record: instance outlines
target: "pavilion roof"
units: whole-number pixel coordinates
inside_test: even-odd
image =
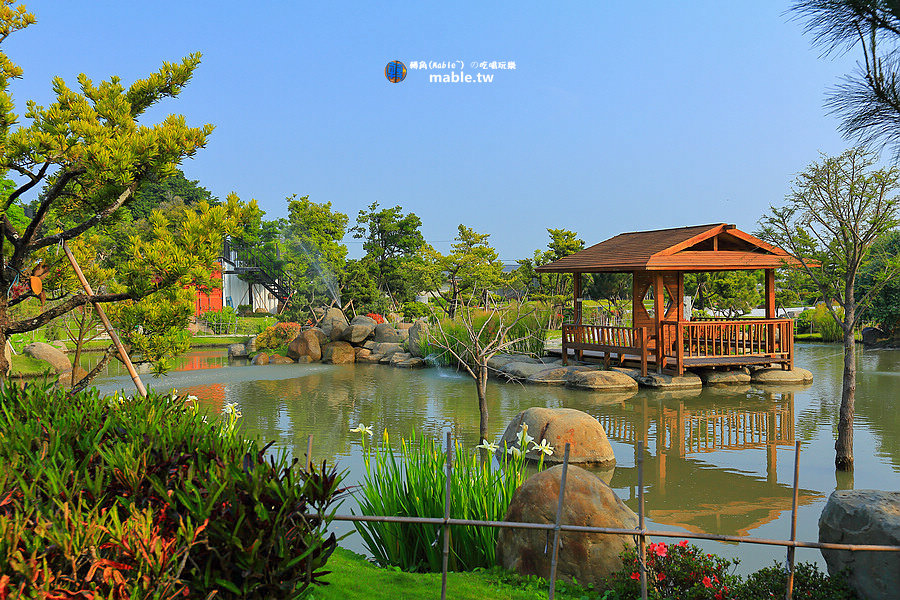
[[[538,272],[620,272],[643,271],[705,271],[746,270],[797,266],[799,262],[782,249],[767,243],[728,224],[720,223],[658,230],[623,233],[578,252],[537,268]]]

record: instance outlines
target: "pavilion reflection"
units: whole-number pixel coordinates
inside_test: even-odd
[[[792,506],[792,484],[778,482],[777,465],[779,445],[788,450],[788,460],[792,457],[795,438],[794,391],[782,391],[749,398],[745,395],[738,399],[700,397],[663,402],[644,397],[635,398],[630,404],[634,410],[609,412],[598,416],[611,440],[634,446],[637,455],[638,442],[643,442],[644,457],[645,504],[648,516],[657,522],[697,532],[743,535],[775,519]],[[765,477],[760,463],[758,472],[715,466],[716,452],[746,452],[762,460],[764,451]],[[615,489],[629,489],[627,503],[635,510],[637,499],[637,468],[617,466],[611,484]],[[824,497],[815,491],[800,489],[799,505],[806,505]]]

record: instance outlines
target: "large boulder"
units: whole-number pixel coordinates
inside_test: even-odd
[[[680,376],[651,372],[646,376],[642,376],[638,378],[639,384],[645,387],[661,390],[689,390],[702,388],[703,383],[699,376],[690,372],[686,372]]]
[[[531,407],[515,416],[506,429],[500,441],[498,453],[507,448],[518,448],[526,451],[526,457],[537,461],[541,451],[519,448],[519,433],[525,426],[527,434],[534,438],[534,443],[540,443],[545,439],[553,448],[553,453],[543,459],[549,463],[562,463],[565,444],[570,443],[569,463],[588,463],[600,465],[611,465],[615,463],[615,456],[604,429],[597,419],[584,412],[568,408],[555,408]]]
[[[352,344],[360,344],[366,340],[374,332],[377,325],[376,321],[370,317],[364,316],[356,316],[349,324],[342,334],[341,339]]]
[[[819,519],[819,541],[831,543],[885,545],[900,545],[900,492],[872,490],[848,490],[832,492]],[[822,553],[826,561],[830,575],[848,569],[849,583],[862,598],[873,600],[896,598],[900,589],[900,552],[856,552],[822,549]]]
[[[322,362],[336,364],[349,364],[355,362],[355,352],[353,346],[346,342],[340,341],[336,341],[325,344],[322,348]]]
[[[288,357],[275,354],[269,355],[269,363],[267,363],[271,365],[294,364],[295,361]]]
[[[394,353],[390,358],[389,364],[394,367],[403,368],[421,368],[426,366],[425,359],[418,357],[414,357],[407,353]]]
[[[312,327],[305,331],[311,332],[316,338],[320,346],[328,342],[328,337],[322,329],[318,327]]]
[[[864,327],[861,331],[861,336],[863,344],[867,346],[872,346],[877,345],[889,339],[889,335],[881,329],[876,327]]]
[[[424,354],[422,351],[422,345],[427,340],[429,332],[429,325],[425,319],[417,319],[409,329],[409,346],[410,354],[416,357],[420,357],[424,358]]]
[[[252,335],[254,336],[249,336],[245,343],[245,348],[249,354],[257,353],[258,349],[256,343],[257,335]]]
[[[349,324],[343,312],[337,308],[329,308],[321,320],[318,324],[318,328],[322,330],[325,335],[331,340],[339,340],[343,334],[344,330]]]
[[[228,346],[228,359],[244,358],[248,358],[248,352],[245,344],[232,344]]]
[[[779,384],[796,385],[812,383],[813,379],[812,373],[806,369],[795,367],[791,370],[785,370],[780,367],[771,367],[754,370],[751,375],[751,379],[752,383],[761,384]]]
[[[60,374],[72,371],[72,364],[64,352],[47,343],[41,342],[33,342],[24,348],[25,354],[39,360],[49,363],[56,373]]]
[[[638,517],[616,495],[610,487],[595,475],[571,464],[568,468],[561,522],[567,525],[637,529]],[[599,584],[602,578],[622,568],[621,553],[626,549],[635,547],[633,536],[572,532],[561,532],[556,573],[566,579],[576,579],[582,585]],[[499,532],[496,554],[498,564],[505,569],[514,570],[522,574],[549,577],[552,550],[548,541],[552,539],[552,534],[544,530],[518,529],[504,529]],[[508,521],[550,524],[555,522],[561,484],[562,465],[558,465],[532,476],[515,491],[505,518]]]
[[[493,356],[488,362],[488,368],[492,375],[499,372],[507,365],[514,362],[532,363],[532,364],[542,362],[535,358],[519,354],[513,354],[501,353]]]
[[[574,372],[567,383],[567,386],[579,389],[583,389],[604,392],[612,392],[635,391],[638,389],[638,384],[634,379],[623,373],[616,371],[608,370],[597,370],[593,369]]]
[[[525,381],[530,384],[555,385],[566,385],[577,372],[590,369],[590,367],[573,365],[574,366],[559,366],[546,369],[528,377]]]
[[[381,323],[376,325],[374,332],[374,338],[376,342],[383,343],[397,343],[401,342],[401,338],[394,326],[388,323]]]
[[[383,342],[385,343],[376,343],[374,347],[368,348],[374,353],[389,357],[395,353],[402,352],[402,348],[401,344],[397,343]]]
[[[524,362],[518,361],[509,363],[504,366],[499,370],[499,374],[510,380],[524,380],[543,371],[550,369],[552,367],[539,362]]]
[[[289,345],[287,351],[287,356],[297,361],[302,357],[308,357],[310,362],[315,362],[320,360],[322,356],[320,344],[318,335],[311,328],[300,332]]]
[[[744,385],[751,383],[751,377],[749,373],[742,369],[717,370],[713,369],[699,369],[696,373],[700,378],[704,386],[721,386]]]
[[[270,357],[267,353],[261,352],[253,356],[251,363],[253,365],[268,365],[270,361]]]

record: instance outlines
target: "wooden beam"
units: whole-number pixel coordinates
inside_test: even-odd
[[[765,269],[765,297],[766,319],[775,319],[775,269]]]
[[[573,274],[573,300],[574,321],[577,327],[582,324],[582,307],[581,296],[582,292],[581,288],[582,286],[581,273],[579,272]],[[575,352],[575,356],[576,360],[581,361],[583,360],[583,350],[577,349]]]
[[[664,351],[663,328],[661,322],[664,317],[664,281],[662,272],[655,272],[653,276],[654,300],[654,316],[656,332],[656,354],[657,372],[661,374],[664,360]]]

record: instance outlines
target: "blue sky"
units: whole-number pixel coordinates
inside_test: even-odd
[[[769,204],[782,202],[793,178],[822,152],[835,155],[850,145],[837,134],[837,119],[824,114],[823,94],[853,68],[857,55],[822,58],[787,11],[789,2],[709,2],[416,3],[176,2],[36,1],[28,3],[39,23],[9,38],[3,48],[26,72],[11,88],[21,115],[26,98],[49,103],[51,77],[59,75],[72,84],[81,71],[96,80],[119,74],[126,84],[197,50],[204,60],[183,95],[147,116],[157,120],[170,112],[185,114],[189,123],[216,125],[207,147],[182,166],[185,173],[221,197],[234,190],[242,199],[256,198],[270,219],[286,215],[286,195],[307,195],[355,218],[358,211],[376,200],[384,207],[398,205],[421,216],[425,238],[445,252],[460,222],[488,234],[504,261],[527,257],[548,242],[546,227],[574,229],[589,245],[626,231],[726,221],[750,231]],[[392,85],[383,75],[386,62],[463,60],[465,73],[476,74],[472,61],[516,61],[516,70],[496,70],[491,84],[428,83],[428,71],[410,70],[406,81]],[[359,243],[349,243],[351,256],[359,255]]]

